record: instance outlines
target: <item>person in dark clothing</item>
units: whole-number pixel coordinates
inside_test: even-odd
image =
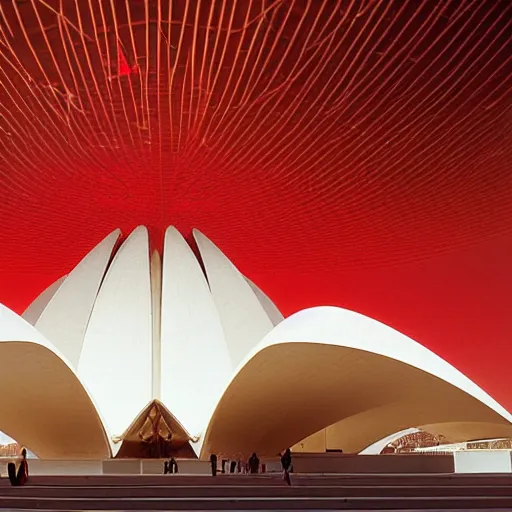
[[[164,461],[164,468],[163,472],[164,474],[168,474],[169,472],[169,465],[168,461]]]
[[[16,473],[16,468],[14,463],[8,463],[8,474],[11,485],[16,486],[23,486],[28,480],[28,471],[27,452],[25,448],[23,448],[21,454],[22,459],[18,468],[18,470]]]
[[[237,464],[234,460],[230,462],[230,473],[235,473]]]
[[[217,474],[217,457],[216,455],[212,453],[210,456],[211,472],[212,476],[216,476]]]
[[[292,464],[291,449],[287,448],[281,457],[281,463],[283,471],[283,477],[285,481],[286,481],[288,485],[291,485],[290,472],[292,472],[293,471]]]
[[[169,462],[169,472],[172,474],[178,473],[178,465],[174,457],[172,457]]]
[[[16,475],[16,466],[14,462],[9,462],[7,466],[9,480],[12,486],[16,486],[19,484],[18,483]]]
[[[257,453],[253,453],[249,459],[248,464],[249,464],[250,474],[254,474],[258,473],[259,469],[259,459],[256,454]]]
[[[287,448],[281,457],[281,463],[283,470],[285,470],[290,472],[292,468],[292,464],[291,449]]]

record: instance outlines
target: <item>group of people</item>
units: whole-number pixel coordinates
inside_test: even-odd
[[[13,462],[8,463],[8,475],[10,482],[12,486],[21,486],[25,485],[28,480],[29,473],[28,471],[27,452],[24,447],[21,452],[21,460],[17,469],[16,468],[16,464]]]
[[[235,461],[221,460],[221,473],[226,473],[226,467],[229,461],[229,472],[232,473],[238,472],[241,473],[246,468],[241,461]],[[210,454],[210,460],[211,472],[212,476],[216,476],[218,472],[218,459],[216,454]]]
[[[253,453],[245,465],[240,461],[231,461],[230,466],[230,472],[234,473],[238,466],[238,472],[243,472],[242,469],[252,474],[258,474],[260,467],[260,461],[256,453]],[[290,473],[293,471],[291,451],[288,447],[281,455],[280,461],[283,472],[283,478],[289,486],[291,483]],[[211,454],[210,457],[211,472],[212,476],[216,476],[218,471],[218,459],[216,454]],[[222,473],[226,473],[225,466],[228,461],[223,460],[222,463]]]
[[[29,471],[28,473],[27,451],[24,447],[21,452],[21,460],[17,469],[14,462],[8,463],[8,474],[11,485],[16,486],[23,486],[28,480]],[[288,447],[281,455],[280,461],[283,472],[283,479],[291,486],[290,474],[293,470],[291,452]],[[260,466],[260,461],[256,453],[253,453],[247,462],[246,470],[252,474],[258,474]],[[164,461],[164,474],[173,474],[178,473],[178,465],[173,456],[169,461]],[[216,476],[218,469],[218,462],[217,455],[211,454],[210,458],[211,470],[212,476]],[[238,472],[242,472],[242,462],[231,461],[230,468],[230,472],[234,473],[238,465]],[[225,465],[228,461],[222,460],[222,472],[225,473]]]

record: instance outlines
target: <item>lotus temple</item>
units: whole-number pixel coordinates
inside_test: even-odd
[[[261,288],[241,273],[229,257],[204,234],[194,229],[192,240],[186,240],[173,225],[166,229],[162,252],[153,249],[147,228],[141,225],[123,237],[117,229],[100,241],[71,271],[45,289],[20,316],[3,305],[0,310],[0,359],[2,363],[0,405],[0,429],[43,459],[101,459],[130,457],[149,458],[170,456],[207,459],[213,453],[229,457],[247,457],[253,452],[270,457],[288,447],[307,452],[343,451],[357,453],[388,435],[414,427],[458,441],[512,436],[512,415],[455,367],[414,340],[388,326],[355,311],[327,305],[305,309],[285,318]]]
[[[0,510],[333,510],[512,510],[512,272],[512,0],[0,0]],[[258,475],[245,475],[252,453],[259,458]],[[280,457],[289,447],[293,461],[291,478]],[[163,474],[163,468],[175,459],[180,475]]]

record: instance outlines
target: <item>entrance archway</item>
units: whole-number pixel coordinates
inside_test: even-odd
[[[170,457],[189,458],[198,458],[190,444],[192,438],[178,421],[160,401],[156,400],[150,403],[142,412],[119,440],[122,444],[115,458],[166,458]]]

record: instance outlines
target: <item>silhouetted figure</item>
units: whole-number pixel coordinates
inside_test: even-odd
[[[226,472],[226,466],[227,460],[223,459],[221,463],[221,471],[224,475]]]
[[[172,474],[177,474],[178,472],[178,465],[174,457],[172,457],[169,462],[169,472]]]
[[[164,471],[163,469],[164,474],[168,474],[169,472],[169,465],[168,461],[164,461]]]
[[[23,448],[21,454],[22,459],[18,468],[18,470],[16,473],[16,468],[14,463],[8,463],[8,474],[11,485],[16,486],[23,486],[27,482],[28,478],[28,463],[26,459],[27,454],[26,449]]]
[[[259,467],[259,459],[256,454],[257,453],[253,453],[249,459],[248,464],[249,464],[250,474],[254,474],[258,473]]]
[[[288,447],[281,457],[281,463],[283,470],[283,479],[288,483],[286,484],[291,485],[290,473],[293,469],[292,468],[292,462],[291,451]]]
[[[281,457],[281,463],[283,470],[291,471],[292,465],[291,449],[287,448]]]
[[[230,473],[235,473],[237,463],[234,460],[230,462]]]
[[[9,479],[12,486],[17,486],[18,482],[16,476],[16,467],[15,463],[11,462],[9,462],[7,466]]]
[[[217,457],[216,455],[212,453],[210,456],[211,472],[212,476],[216,476],[217,474]]]

